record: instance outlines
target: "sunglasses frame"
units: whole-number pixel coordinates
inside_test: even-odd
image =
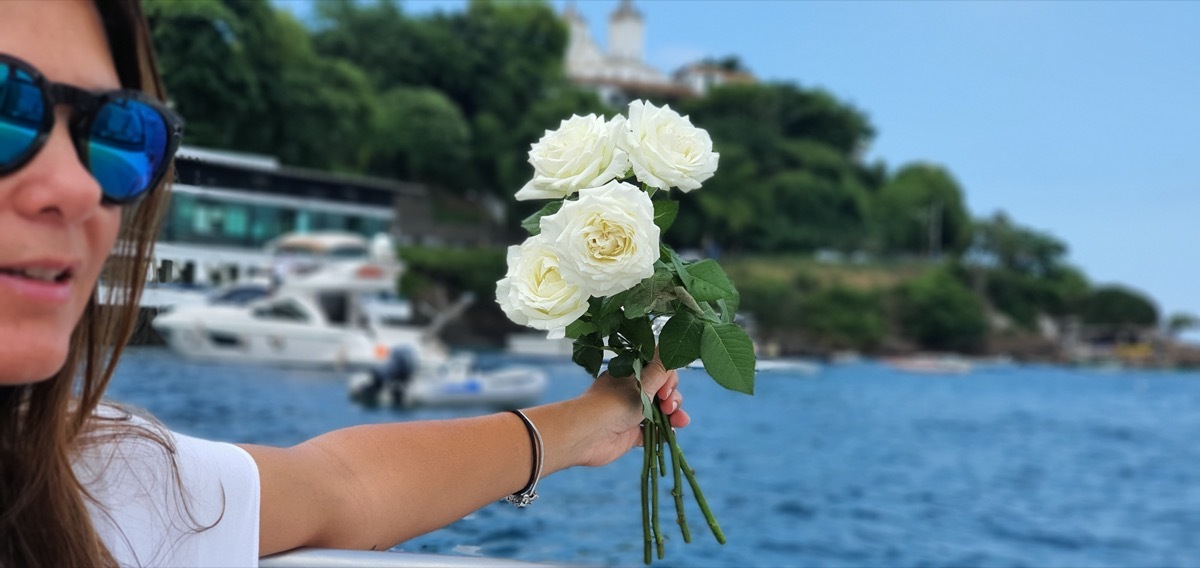
[[[7,175],[25,166],[42,150],[52,131],[56,119],[54,110],[60,105],[70,107],[69,131],[77,154],[84,167],[94,176],[89,165],[89,137],[96,118],[104,106],[117,100],[130,100],[147,105],[159,114],[168,130],[168,137],[162,162],[144,190],[129,198],[121,199],[110,197],[101,187],[101,203],[105,205],[126,205],[134,203],[146,196],[158,186],[168,171],[182,140],[184,120],[156,99],[140,91],[125,89],[95,92],[86,90],[72,85],[50,81],[31,64],[8,54],[0,53],[0,65],[9,65],[28,75],[42,97],[44,111],[36,136],[30,144],[10,165],[0,165],[0,176]]]

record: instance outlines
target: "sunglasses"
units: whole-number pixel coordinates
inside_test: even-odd
[[[128,90],[91,92],[69,85],[51,82],[32,66],[17,58],[0,53],[0,176],[9,174],[24,166],[45,146],[55,122],[55,108],[59,105],[70,106],[69,132],[80,160],[102,188],[102,204],[123,205],[135,202],[161,182],[181,141],[183,129],[183,120],[159,102],[141,92]]]

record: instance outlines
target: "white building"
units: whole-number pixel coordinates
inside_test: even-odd
[[[729,68],[710,61],[697,62],[683,67],[669,76],[645,62],[644,55],[646,26],[644,17],[633,5],[632,0],[621,0],[617,8],[609,17],[608,38],[608,53],[604,52],[593,39],[586,22],[572,1],[565,10],[563,16],[569,27],[569,39],[565,59],[566,74],[573,83],[594,87],[604,101],[620,107],[638,96],[669,99],[704,95],[713,87],[729,83],[754,83],[754,77],[745,71]]]
[[[633,5],[631,0],[623,0],[609,18],[608,37],[608,53],[603,52],[592,38],[586,22],[573,3],[568,5],[563,15],[570,32],[565,64],[567,77],[574,83],[595,88],[603,100],[619,107],[633,98],[644,95],[674,98],[696,94],[644,61],[645,22],[643,16]]]

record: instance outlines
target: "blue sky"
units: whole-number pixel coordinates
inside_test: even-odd
[[[738,55],[759,78],[824,88],[866,112],[879,133],[867,157],[882,159],[892,168],[917,159],[942,164],[961,181],[971,212],[979,217],[1003,209],[1021,223],[1053,234],[1070,244],[1070,259],[1099,283],[1119,282],[1151,294],[1164,312],[1187,311],[1200,315],[1200,264],[1195,251],[1200,199],[1200,2],[821,2],[737,0],[644,0],[634,3],[646,18],[646,60],[665,72],[704,56]],[[618,6],[617,0],[576,0],[576,6],[588,21],[594,38],[604,45],[608,15]],[[463,0],[411,0],[402,4],[409,13],[462,9]],[[303,17],[312,9],[305,0],[278,1]],[[553,0],[560,11],[567,2]]]

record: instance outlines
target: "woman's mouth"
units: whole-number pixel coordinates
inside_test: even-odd
[[[7,268],[0,267],[0,275],[9,275],[36,281],[50,283],[61,283],[70,279],[71,275],[71,269],[37,268],[27,268],[23,269]]]
[[[23,300],[38,303],[63,304],[71,299],[71,285],[75,270],[71,265],[57,264],[59,265],[37,265],[20,267],[0,266],[0,295],[14,295]]]

